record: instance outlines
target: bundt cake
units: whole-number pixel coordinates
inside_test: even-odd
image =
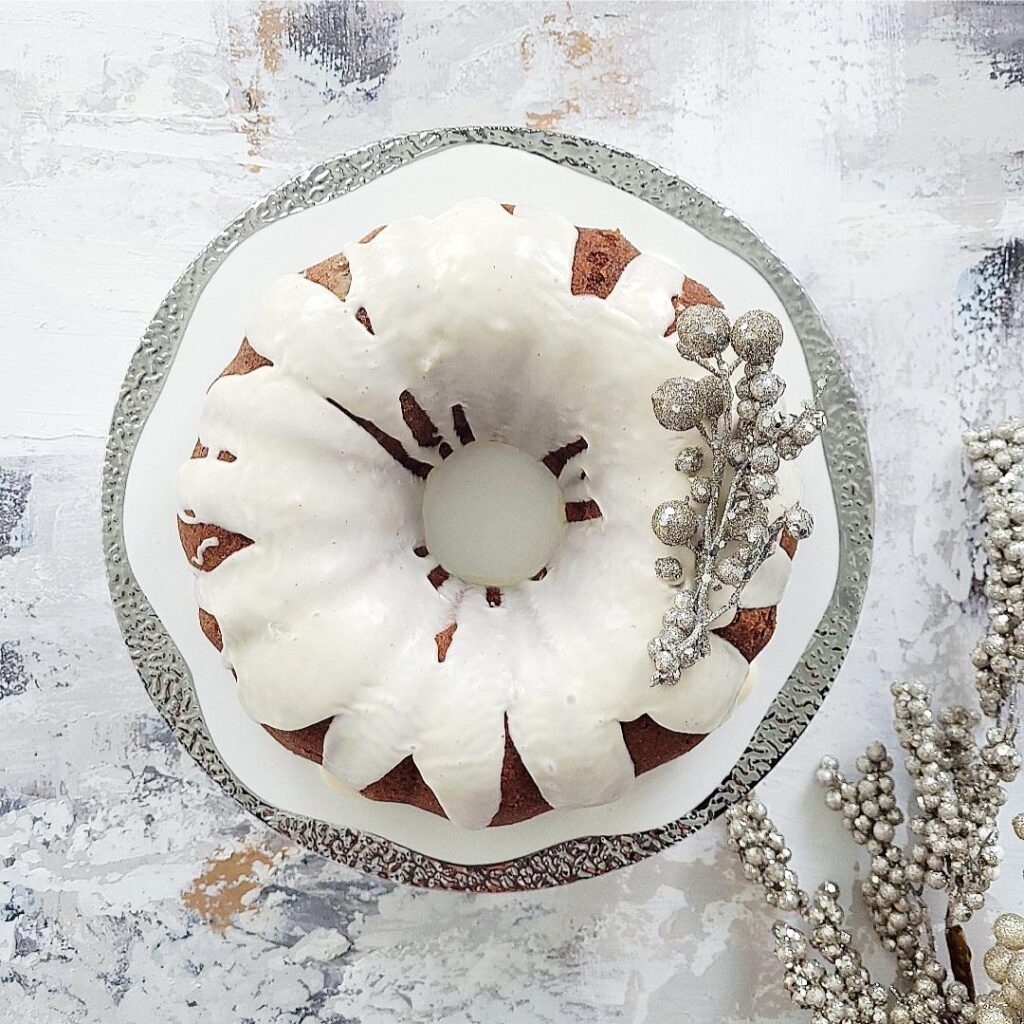
[[[200,627],[234,674],[242,706],[281,744],[372,799],[410,804],[469,828],[516,823],[550,809],[606,803],[624,794],[636,776],[687,752],[733,712],[754,658],[771,638],[796,543],[787,534],[747,587],[739,609],[714,630],[710,652],[671,686],[652,686],[646,645],[664,611],[666,588],[650,569],[665,549],[651,533],[651,511],[679,482],[672,465],[680,446],[700,439],[662,429],[651,413],[650,393],[680,366],[671,341],[676,313],[692,304],[721,305],[710,291],[667,260],[640,253],[619,231],[577,228],[560,215],[481,199],[464,202],[435,217],[390,223],[303,272],[273,282],[252,315],[238,353],[208,390],[195,447],[178,477],[178,531],[196,577]],[[430,499],[433,475],[476,445],[503,449],[485,496],[491,503],[476,525],[479,571],[447,564],[440,549],[459,542],[460,517],[445,519],[445,494]],[[532,487],[554,525],[514,567],[497,556],[523,523],[508,501]],[[784,465],[779,484],[787,493],[799,484]]]

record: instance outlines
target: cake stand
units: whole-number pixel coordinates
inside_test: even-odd
[[[466,126],[391,138],[326,161],[268,194],[213,239],[169,290],[131,361],[112,417],[102,492],[103,536],[110,592],[128,650],[154,704],[191,756],[220,787],[259,819],[312,851],[383,878],[425,887],[490,892],[544,888],[604,873],[656,854],[707,824],[759,782],[798,738],[820,706],[845,656],[863,601],[871,553],[872,483],[866,433],[853,391],[829,334],[805,292],[780,260],[742,222],[694,186],[629,153],[579,137],[515,128]],[[757,306],[777,313],[789,339],[779,366],[797,400],[810,394],[812,379],[829,378],[824,404],[830,421],[822,445],[801,458],[800,469],[818,526],[796,560],[775,637],[757,661],[760,681],[735,715],[690,753],[641,777],[625,798],[604,807],[552,812],[516,825],[469,833],[416,808],[376,803],[325,784],[318,767],[286,752],[241,712],[230,674],[199,630],[190,576],[183,566],[174,523],[174,472],[192,446],[204,390],[237,349],[245,316],[262,288],[279,275],[312,264],[380,224],[421,213],[439,213],[459,199],[479,195],[558,210],[577,224],[621,228],[639,249],[671,257],[691,276],[707,282],[733,313]]]

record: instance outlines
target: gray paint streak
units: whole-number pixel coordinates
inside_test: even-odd
[[[1014,1],[988,4],[969,5],[964,12],[949,12],[955,16],[963,15],[961,23],[965,27],[964,38],[988,56],[991,64],[990,76],[1007,88],[1024,86],[1024,31],[1021,24],[1019,7]]]
[[[398,60],[398,30],[402,17],[401,8],[390,4],[366,3],[361,0],[345,0],[345,2],[308,3],[286,8],[284,16],[284,44],[305,61],[319,66],[328,73],[328,83],[323,90],[324,99],[335,99],[346,86],[358,85],[371,97]]]
[[[0,466],[0,558],[12,556],[25,544],[27,510],[32,481],[30,473]]]
[[[0,700],[24,693],[29,687],[31,680],[25,661],[20,650],[20,644],[16,641],[1,641],[0,646]]]
[[[1024,342],[1024,239],[1016,237],[997,247],[980,261],[969,273],[970,293],[958,310],[968,330],[998,331],[1018,336],[1012,340],[1018,343]]]

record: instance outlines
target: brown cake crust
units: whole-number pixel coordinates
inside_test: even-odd
[[[331,719],[328,718],[299,730],[287,731],[264,725],[264,729],[291,752],[322,765],[324,741]]]
[[[218,379],[226,376],[247,374],[263,367],[273,365],[271,361],[254,350],[249,343],[247,338],[243,338],[239,350],[231,361],[219,375]]]
[[[579,228],[572,266],[571,293],[608,298],[629,262],[640,253],[618,230]],[[704,738],[704,734],[680,733],[665,728],[646,715],[621,725],[624,741],[638,775],[691,751]],[[529,819],[550,809],[511,741],[506,720],[504,756],[501,777],[501,804],[490,826],[506,825]],[[410,756],[361,792],[370,799],[407,804],[443,816],[443,809]],[[714,632],[733,645],[749,663],[771,639],[776,625],[776,608],[740,609],[730,624]],[[186,556],[192,559],[202,538],[216,535],[219,544],[204,551],[202,571],[209,571],[253,540],[210,524],[188,524],[179,518],[179,533]],[[331,719],[326,719],[301,729],[285,731],[264,725],[266,731],[291,752],[316,763],[322,763],[324,741]],[[305,277],[345,301],[353,282],[349,261],[338,253],[305,270]],[[433,425],[409,394],[401,396],[403,415],[416,441],[424,447],[439,445]],[[706,286],[685,276],[673,303],[676,312],[696,304],[722,305]],[[240,350],[222,374],[247,373],[272,364],[243,340]],[[567,519],[576,523],[602,515],[595,500],[566,503]],[[215,616],[200,609],[200,626],[212,644],[222,650],[224,641]],[[454,622],[435,636],[438,663],[445,661],[458,625]],[[455,432],[462,443],[470,443],[474,438],[461,406],[452,409]],[[441,587],[450,577],[440,565],[427,574],[435,587]],[[795,555],[796,541],[785,533],[779,544],[791,558]],[[374,333],[369,313],[361,306],[354,314],[370,333]],[[566,446],[567,459],[583,450],[587,444],[581,439]],[[198,442],[192,457],[207,457],[209,451]],[[384,229],[382,225],[360,241],[366,245]],[[489,602],[500,604],[499,592],[486,594]],[[666,325],[666,337],[674,330],[674,321]],[[514,214],[514,206],[502,204],[509,214]]]
[[[748,662],[752,662],[774,633],[777,620],[777,609],[773,606],[765,608],[745,608],[739,610],[731,623],[713,632],[737,649]]]
[[[207,638],[214,647],[219,651],[223,651],[223,638],[219,623],[213,615],[206,611],[200,608],[198,613],[199,617],[200,627]]]
[[[571,289],[572,295],[591,295],[604,299],[610,295],[626,266],[638,255],[639,251],[617,230],[579,228],[572,269]]]
[[[226,530],[219,526],[203,522],[189,523],[179,517],[177,521],[180,542],[191,564],[203,572],[213,571],[229,556],[253,543],[252,539],[238,533]],[[206,548],[201,555],[201,564],[198,564],[200,543],[214,537],[218,544]]]
[[[719,308],[724,308],[723,304],[718,300],[706,286],[685,276],[680,292],[673,299],[673,305],[677,315],[685,309],[695,305],[709,305]],[[675,329],[675,323],[673,320],[666,328],[664,335],[667,337],[671,335]]]

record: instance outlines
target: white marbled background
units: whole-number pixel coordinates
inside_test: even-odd
[[[579,132],[636,151],[703,187],[743,216],[792,266],[832,327],[867,412],[877,485],[877,558],[864,614],[847,663],[821,714],[761,791],[793,843],[805,882],[833,876],[847,893],[866,865],[822,806],[811,777],[818,755],[832,749],[848,761],[873,736],[891,740],[885,690],[891,678],[914,674],[966,695],[966,655],[980,629],[957,440],[965,424],[1024,409],[1024,4],[450,4],[2,4],[0,18],[0,1021],[32,1023],[215,1020],[266,1024],[425,1021],[517,1024],[796,1021],[767,950],[771,917],[737,872],[718,826],[631,870],[535,896],[467,897],[392,888],[302,852],[238,811],[182,752],[148,702],[123,647],[106,592],[99,540],[99,477],[110,408],[137,338],[174,277],[219,229],[265,191],[322,158],[389,134],[447,123],[516,123]],[[1017,843],[986,917],[1024,898],[1024,852]]]

